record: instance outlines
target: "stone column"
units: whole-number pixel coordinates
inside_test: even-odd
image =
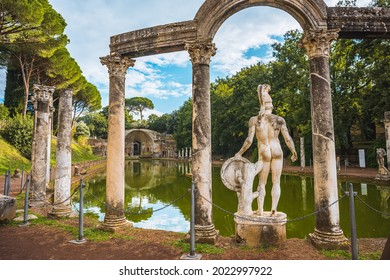
[[[304,141],[304,137],[300,137],[300,153],[301,169],[304,170],[305,168],[305,156]]]
[[[337,203],[327,209],[328,206],[338,200],[336,160],[331,92],[329,66],[329,60],[330,42],[338,37],[337,31],[321,30],[306,30],[302,42],[307,51],[310,60],[311,108],[313,147],[314,184],[315,204],[316,211],[325,208],[317,214],[315,232],[310,235],[310,239],[315,246],[323,248],[339,248],[348,244],[339,223],[339,204]]]
[[[122,227],[131,225],[126,219],[124,211],[124,199],[125,195],[124,180],[124,175],[125,168],[124,164],[125,156],[125,125],[124,121],[125,99],[125,78],[128,67],[134,66],[135,61],[127,57],[123,57],[113,54],[108,56],[100,58],[102,64],[108,66],[109,78],[109,107],[108,130],[107,161],[106,194],[106,214],[104,220],[103,227],[111,231],[115,231]]]
[[[390,111],[386,111],[384,114],[384,124],[385,128],[386,144],[387,162],[387,167],[389,170],[390,166]]]
[[[52,214],[57,217],[67,217],[72,213],[71,204],[71,199],[69,199],[71,192],[71,158],[72,152],[71,148],[72,132],[72,96],[73,92],[70,90],[66,90],[60,94],[59,100],[57,144],[56,155],[56,171],[54,191],[54,204]]]
[[[187,43],[185,47],[188,51],[192,62],[193,78],[192,82],[193,86],[192,92],[193,98],[192,137],[192,149],[193,153],[192,162],[192,179],[195,185],[196,193],[196,201],[195,210],[196,214],[195,221],[195,230],[197,242],[204,243],[215,243],[218,232],[215,229],[212,219],[212,184],[211,147],[211,120],[210,97],[210,59],[216,52],[215,45],[208,39],[203,41],[199,41]]]
[[[33,98],[35,114],[34,133],[32,149],[31,184],[31,197],[29,203],[30,207],[43,207],[46,202],[46,191],[47,183],[46,179],[47,167],[50,162],[47,151],[48,147],[48,135],[50,132],[50,117],[51,109],[53,106],[53,94],[56,88],[42,85],[33,85],[34,96]]]

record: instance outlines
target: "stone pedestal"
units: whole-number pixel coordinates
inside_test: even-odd
[[[262,216],[254,215],[238,215],[236,212],[234,220],[236,224],[235,229],[236,229],[235,238],[237,244],[250,246],[251,247],[259,247],[273,245],[278,245],[286,241],[286,228],[287,216],[285,213],[279,212],[275,216],[271,216],[271,212],[264,212]]]
[[[6,223],[11,221],[15,218],[16,214],[16,199],[11,197],[0,194],[0,223]]]
[[[342,230],[332,232],[328,231],[321,231],[316,228],[314,232],[314,233],[309,234],[309,235],[308,239],[311,241],[312,245],[319,249],[333,250],[342,249],[348,249],[350,248],[350,244],[348,240],[344,235]]]

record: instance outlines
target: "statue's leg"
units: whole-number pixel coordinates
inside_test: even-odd
[[[270,169],[270,162],[264,162],[264,165],[262,170],[259,174],[259,178],[258,191],[259,195],[258,196],[258,210],[255,212],[256,214],[261,216],[263,214],[264,204],[264,199],[266,194],[266,190],[265,188],[267,181],[268,176]]]
[[[271,215],[276,215],[277,206],[278,204],[281,192],[280,184],[280,180],[282,172],[283,164],[283,159],[281,158],[276,158],[278,159],[273,159],[271,163],[272,177],[272,188],[271,192],[272,200]]]

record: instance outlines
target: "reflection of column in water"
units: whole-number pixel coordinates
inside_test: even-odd
[[[367,196],[368,194],[367,184],[365,183],[361,183],[361,193],[363,196]]]
[[[380,192],[381,198],[381,210],[383,213],[390,214],[389,206],[388,205],[388,201],[390,197],[390,189],[389,187],[377,186],[377,188]],[[386,219],[390,219],[390,216],[382,214],[382,217]]]
[[[302,194],[302,210],[306,211],[307,209],[307,190],[306,181],[306,177],[301,177]]]

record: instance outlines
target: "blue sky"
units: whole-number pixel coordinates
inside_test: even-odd
[[[99,57],[109,55],[109,39],[113,35],[148,27],[193,19],[204,0],[104,0],[49,0],[53,7],[65,18],[67,25],[65,32],[71,40],[68,49],[72,57],[76,59],[88,81],[96,85],[101,93],[103,106],[108,105],[108,75],[107,68],[101,65]],[[214,41],[218,49],[216,56],[212,57],[211,68],[211,82],[218,77],[224,77],[235,74],[241,68],[272,59],[271,44],[282,37],[286,31],[293,29],[300,29],[299,24],[287,13],[277,9],[262,6],[250,8],[239,12],[228,19],[218,31]],[[137,58],[135,67],[129,69],[126,78],[126,97],[142,96],[150,98],[155,103],[155,109],[147,114],[155,113],[159,115],[178,109],[191,95],[191,65],[188,52],[181,52]],[[0,70],[0,102],[3,97],[5,81],[4,70]],[[357,0],[358,6],[367,6],[372,0]],[[324,0],[330,6],[334,6],[337,0]]]

